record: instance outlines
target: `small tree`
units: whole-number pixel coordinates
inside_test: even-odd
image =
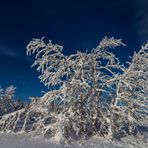
[[[133,57],[131,62],[129,62],[129,65],[121,76],[119,80],[118,81],[116,92],[116,97],[114,100],[112,105],[116,108],[117,106],[117,110],[113,112],[115,112],[121,116],[120,119],[123,125],[123,121],[127,123],[128,125],[128,132],[131,133],[133,132],[134,127],[138,124],[140,124],[140,120],[141,120],[147,117],[148,113],[148,44],[144,45],[146,46],[142,46],[141,50],[137,53],[135,53]]]
[[[2,87],[0,85],[0,98],[1,100],[4,94],[4,91]]]
[[[19,102],[16,100],[14,100],[14,97],[16,88],[12,85],[8,87],[4,90],[3,88],[0,88],[0,113],[1,117],[2,115],[10,113],[22,108],[23,107],[23,103],[22,105],[23,102]]]
[[[9,100],[13,99],[15,92],[16,88],[12,85],[6,88],[4,93],[5,99]]]
[[[125,70],[124,66],[120,64],[119,60],[115,56],[108,48],[114,48],[121,45],[126,46],[120,40],[112,38],[105,37],[96,48],[91,50],[90,53],[83,53],[79,51],[77,54],[66,56],[62,53],[62,46],[52,44],[50,40],[47,44],[42,40],[34,39],[28,44],[27,49],[27,54],[31,55],[31,53],[37,52],[36,56],[36,60],[33,66],[38,65],[37,70],[42,73],[40,77],[41,81],[46,85],[55,87],[58,86],[59,88],[56,93],[49,92],[43,100],[42,102],[47,104],[54,103],[54,107],[57,101],[60,104],[61,101],[63,119],[62,120],[64,128],[63,129],[63,135],[70,137],[70,131],[68,130],[73,130],[73,134],[86,137],[92,135],[96,132],[103,136],[108,135],[109,131],[110,119],[108,118],[110,111],[111,97],[115,96],[116,81],[120,78],[120,74]]]

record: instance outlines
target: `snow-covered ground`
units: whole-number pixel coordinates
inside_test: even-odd
[[[95,137],[80,144],[79,144],[76,142],[74,142],[71,146],[67,146],[60,144],[60,145],[53,141],[49,140],[39,137],[34,138],[28,135],[24,134],[0,134],[0,148],[65,148],[69,147],[76,148],[148,148],[148,139],[143,139],[143,137],[139,138],[129,137],[121,139],[121,141],[117,141],[111,142],[108,140],[107,140],[100,138],[95,138]]]
[[[67,147],[76,148],[148,148],[148,129],[147,124],[148,126],[148,120],[144,120],[146,121],[143,121],[143,129],[141,129],[143,132],[143,134],[139,136],[136,137],[132,136],[124,137],[119,140],[116,139],[116,140],[111,141],[107,139],[95,137],[92,137],[92,138],[82,142],[74,142],[70,145],[62,144],[60,144],[56,142],[56,138],[58,139],[58,135],[55,136],[57,136],[55,139],[49,140],[51,139],[46,139],[40,136],[32,136],[28,134],[24,133],[21,132],[16,134],[10,133],[0,133],[0,148],[69,148]],[[7,119],[10,115],[16,114],[14,112],[7,115],[3,116],[3,119]],[[16,111],[18,112],[22,112],[25,110],[19,110],[21,111]]]

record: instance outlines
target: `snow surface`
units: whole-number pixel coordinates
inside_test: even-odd
[[[141,138],[139,137],[135,138],[131,136],[127,137],[128,138],[123,138],[119,141],[114,141],[112,142],[106,139],[98,138],[93,137],[93,138],[88,140],[85,142],[81,143],[75,142],[70,146],[61,144],[57,144],[56,142],[46,139],[39,137],[34,138],[29,135],[25,134],[9,134],[3,133],[1,134],[0,135],[0,148],[66,148],[70,147],[75,148],[148,148],[148,143],[147,139],[144,140],[141,136]]]

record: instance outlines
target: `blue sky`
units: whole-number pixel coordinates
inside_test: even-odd
[[[17,96],[26,99],[30,96],[42,96],[41,90],[48,90],[44,85],[40,83],[38,78],[39,74],[34,67],[32,70],[30,67],[33,62],[33,58],[26,56],[26,47],[29,41],[33,38],[40,38],[44,36],[59,44],[64,46],[63,52],[66,54],[74,53],[79,50],[85,51],[97,46],[100,40],[105,36],[113,36],[117,38],[122,38],[127,47],[122,48],[114,51],[117,56],[124,62],[130,59],[127,57],[132,56],[134,51],[138,51],[141,44],[145,43],[148,39],[148,0],[41,0],[43,1],[35,0],[1,0],[0,3],[0,84],[3,87],[13,84],[17,87]]]

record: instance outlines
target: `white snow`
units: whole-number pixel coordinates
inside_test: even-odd
[[[9,134],[3,133],[1,134],[0,135],[0,148],[66,148],[70,147],[75,148],[147,148],[148,146],[148,141],[146,142],[147,139],[144,141],[142,137],[135,138],[131,136],[129,136],[128,138],[124,138],[120,140],[122,141],[114,141],[112,142],[106,139],[101,138],[97,138],[93,137],[93,138],[82,143],[74,142],[71,146],[69,145],[58,144],[53,141],[39,137],[34,138],[29,135],[20,133],[21,134]]]

